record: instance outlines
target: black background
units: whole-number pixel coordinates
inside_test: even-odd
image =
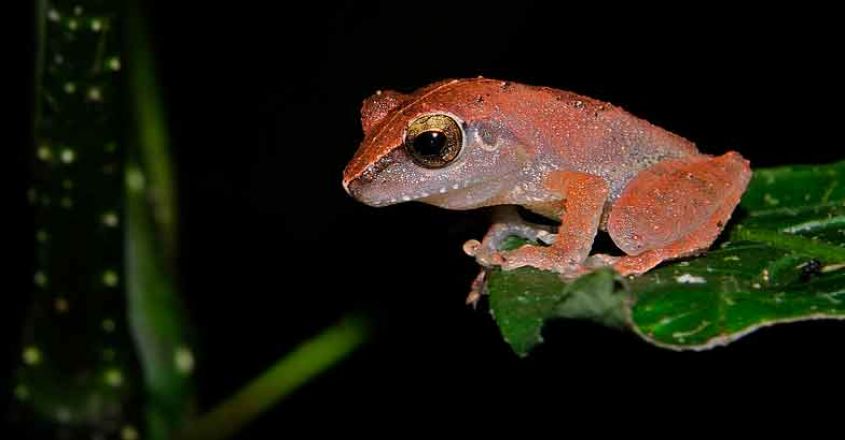
[[[357,204],[340,186],[341,171],[362,138],[358,117],[360,102],[378,88],[409,91],[441,78],[479,75],[567,89],[610,102],[696,142],[704,152],[739,151],[756,166],[828,162],[845,157],[840,138],[843,68],[835,13],[819,10],[749,10],[709,7],[685,10],[599,7],[593,9],[566,3],[544,6],[522,1],[506,5],[434,3],[309,5],[175,2],[153,1],[149,6],[178,167],[182,215],[181,274],[189,309],[200,338],[197,378],[201,405],[208,409],[293,347],[349,311],[362,310],[374,318],[374,334],[369,344],[335,369],[297,392],[244,432],[243,438],[304,428],[316,433],[342,426],[353,432],[390,431],[384,421],[397,421],[413,428],[445,426],[445,421],[476,427],[516,424],[586,425],[595,417],[609,416],[623,427],[673,418],[719,420],[750,407],[822,409],[820,396],[841,394],[843,324],[834,322],[802,323],[762,330],[728,347],[702,353],[674,353],[651,347],[634,336],[586,323],[562,322],[547,327],[545,344],[526,360],[512,355],[483,306],[475,311],[462,304],[477,266],[459,250],[465,239],[482,237],[486,224],[486,212],[453,212],[412,204],[376,209]],[[29,134],[25,118],[11,128],[15,135],[9,163],[12,215],[20,228],[10,230],[9,251],[18,261],[8,276],[13,280],[3,331],[14,339],[30,276],[26,264],[31,253],[27,215],[24,197]],[[30,97],[25,89],[15,93],[19,118]],[[24,67],[31,59],[31,43],[16,52]],[[14,341],[5,354],[11,361],[20,355]],[[32,72],[21,68],[20,80],[25,84]]]

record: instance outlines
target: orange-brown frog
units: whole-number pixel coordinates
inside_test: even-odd
[[[363,102],[362,121],[365,138],[344,172],[343,187],[356,199],[371,206],[381,206],[416,200],[449,209],[467,209],[495,205],[520,205],[533,212],[561,222],[555,235],[542,227],[521,221],[515,211],[494,223],[482,242],[470,240],[464,249],[484,266],[500,266],[504,269],[531,266],[560,273],[573,278],[597,266],[610,265],[622,275],[642,274],[665,260],[691,255],[707,249],[720,233],[747,186],[751,173],[748,162],[734,151],[716,157],[700,153],[692,142],[635,117],[618,107],[566,91],[481,78],[442,81],[408,94],[390,91],[378,92]],[[598,229],[606,230],[625,256],[589,255]],[[499,251],[498,246],[507,235],[518,235],[550,246],[527,245],[512,251]]]

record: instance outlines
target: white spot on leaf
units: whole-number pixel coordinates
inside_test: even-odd
[[[687,284],[702,284],[707,282],[703,277],[697,276],[688,273],[675,277],[675,279],[678,283]]]

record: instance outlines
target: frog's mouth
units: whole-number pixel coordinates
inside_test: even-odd
[[[478,189],[484,187],[485,180],[477,179],[479,180],[469,180],[447,185],[441,186],[435,190],[427,191],[422,190],[418,191],[405,193],[385,200],[375,201],[375,206],[385,206],[402,202],[418,201],[444,207],[451,207],[455,205],[460,205],[463,203],[455,203],[467,198],[471,194],[479,195],[480,191]]]
[[[418,189],[407,192],[393,191],[397,188],[381,187],[377,184],[368,184],[353,180],[348,187],[348,191],[355,199],[372,207],[382,207],[407,202],[420,202],[448,209],[461,210],[471,209],[486,206],[490,200],[500,194],[505,186],[512,181],[508,176],[500,176],[496,179],[472,179],[436,186],[431,189]]]
[[[405,150],[397,147],[394,151],[366,169],[345,185],[346,191],[357,200],[370,206],[381,207],[406,202],[417,201],[450,209],[469,209],[481,206],[507,189],[508,184],[512,186],[520,169],[500,170],[495,173],[477,172],[466,159],[465,155],[443,168],[427,169],[416,164],[407,156]]]

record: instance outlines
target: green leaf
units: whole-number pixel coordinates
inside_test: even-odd
[[[620,327],[625,325],[625,303],[628,297],[624,292],[615,292],[614,285],[618,278],[611,269],[602,269],[569,283],[562,283],[556,274],[531,268],[512,271],[499,271],[495,276],[495,282],[489,282],[491,311],[495,316],[504,338],[518,355],[526,355],[533,347],[542,342],[541,330],[545,320],[556,317],[579,319],[583,318],[595,320],[607,325]]]
[[[641,276],[622,282],[609,270],[599,270],[571,282],[564,282],[555,274],[527,268],[511,271],[491,270],[487,286],[490,295],[490,308],[505,339],[518,354],[523,355],[542,341],[541,330],[544,322],[557,318],[589,319],[606,325],[626,327],[654,345],[677,350],[702,350],[729,343],[760,328],[780,323],[817,319],[845,319],[845,162],[822,166],[792,166],[756,171],[733,222],[724,234],[731,239],[704,256],[665,264]],[[510,241],[505,247],[514,247],[520,241]]]

